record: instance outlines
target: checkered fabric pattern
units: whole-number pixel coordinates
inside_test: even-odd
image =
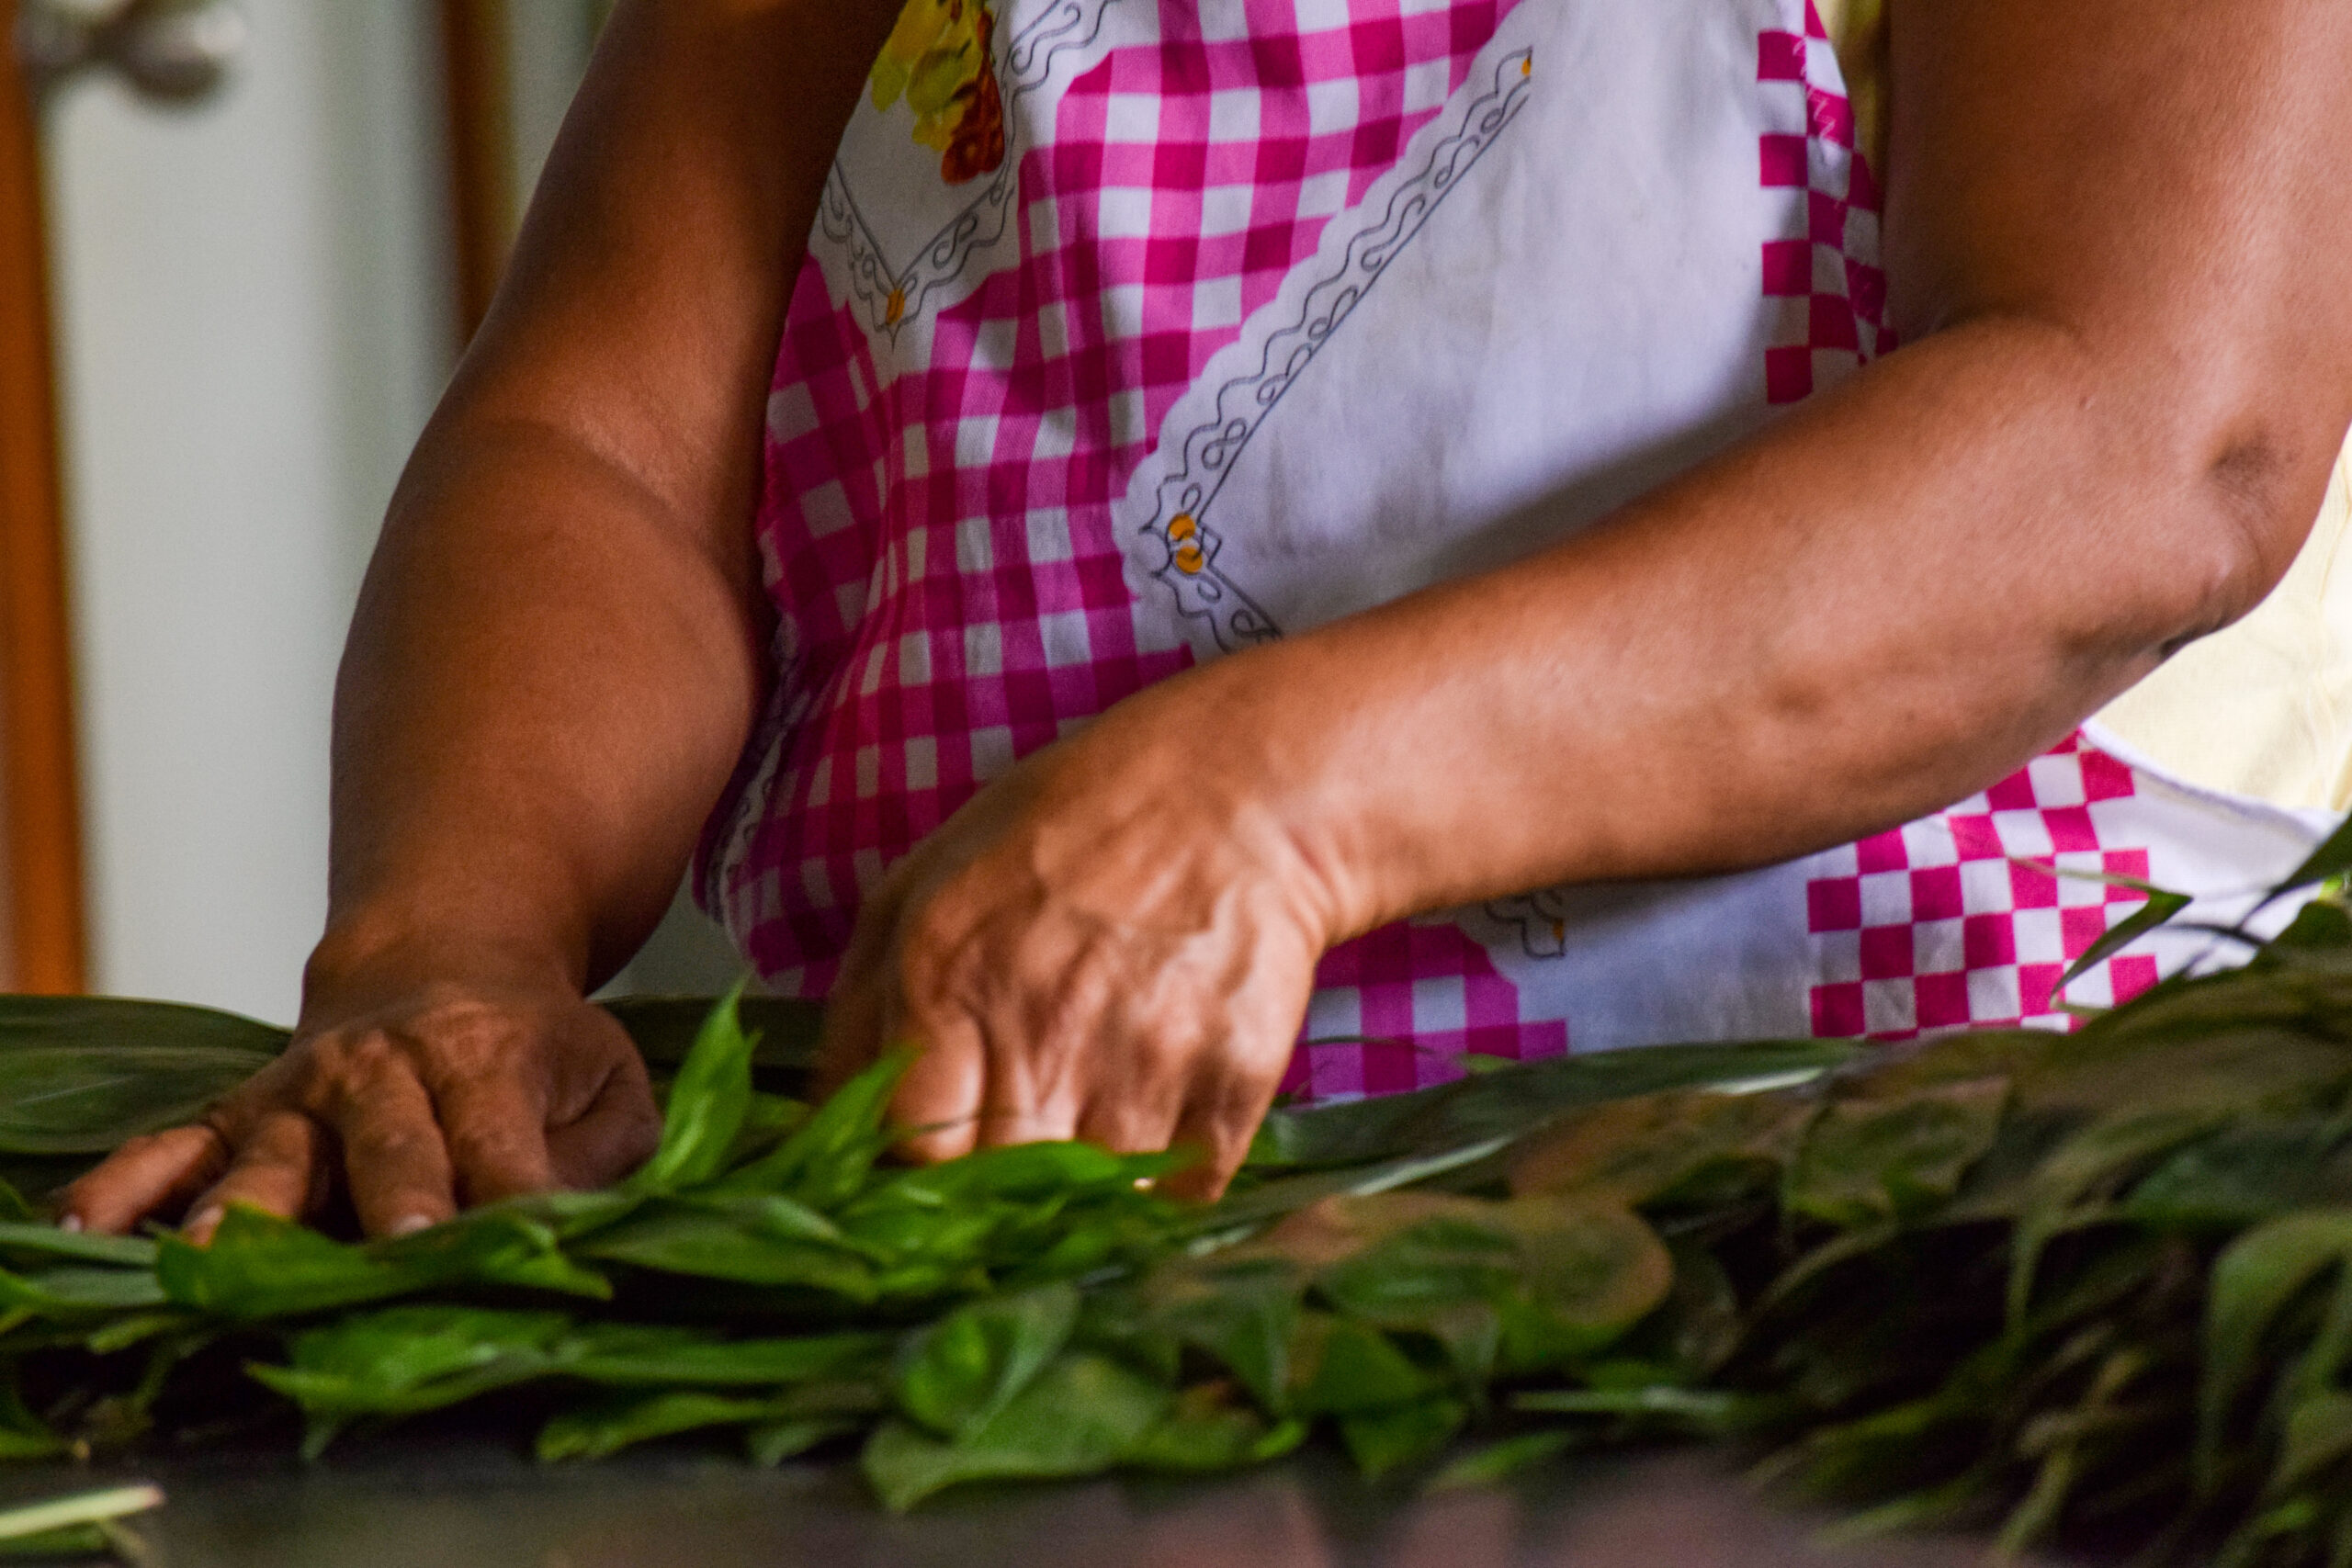
[[[705,843],[705,891],[762,971],[786,993],[823,994],[851,929],[858,898],[894,861],[990,778],[1086,717],[1185,666],[1190,654],[1152,633],[1125,584],[1109,513],[1170,405],[1316,245],[1326,221],[1356,201],[1457,86],[1512,0],[1165,0],[1156,42],[1115,49],[1066,90],[1049,135],[1023,157],[1012,254],[980,258],[992,271],[937,320],[920,362],[832,302],[813,257],[792,297],[771,406],[766,491],[759,532],[778,626],[776,692],[733,793]]]
[[[2089,746],[2079,735],[1984,793],[1941,814],[1835,852],[1832,874],[1807,884],[1808,919],[1823,982],[1812,990],[1812,1022],[1816,1035],[1897,1040],[1967,1026],[2072,1026],[2053,992],[2064,973],[2145,896],[2099,877],[2148,878],[2147,852],[2102,846],[2094,807],[2134,795],[2130,766]],[[2156,983],[2155,960],[2128,953],[2096,965],[2068,989],[2064,1001],[2094,1008],[2125,1001]]]
[[[1856,116],[1842,88],[1834,45],[1812,0],[1805,0],[1803,31],[1766,31],[1759,39],[1758,78],[1775,109],[1789,124],[1760,138],[1760,172],[1765,187],[1805,193],[1806,237],[1772,240],[1764,246],[1764,293],[1781,304],[1766,364],[1768,399],[1774,404],[1793,404],[1895,345],[1885,321],[1886,284],[1880,260],[1881,196],[1867,160],[1857,149]]]
[[[1456,924],[1435,920],[1390,925],[1329,951],[1317,968],[1316,995],[1306,1033],[1282,1085],[1283,1092],[1303,1101],[1392,1093],[1458,1077],[1463,1053],[1521,1060],[1566,1054],[1569,1032],[1564,1020],[1522,1018],[1519,988],[1496,969],[1490,952]]]

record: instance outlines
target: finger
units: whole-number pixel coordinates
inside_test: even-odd
[[[472,1205],[552,1189],[558,1183],[547,1140],[548,1107],[544,1097],[530,1084],[505,1071],[465,1076],[435,1085],[435,1101],[459,1192],[465,1204]]]
[[[820,1102],[879,1058],[883,1051],[881,1021],[885,1000],[884,987],[871,976],[837,985],[827,998],[823,1012],[811,1091]]]
[[[1167,1148],[1190,1089],[1185,1065],[1194,1055],[1179,1051],[1163,1038],[1129,1030],[1125,1038],[1105,1040],[1090,1061],[1091,1080],[1074,1134],[1118,1153],[1148,1153]]]
[[[1245,1160],[1259,1127],[1271,1109],[1281,1076],[1228,1071],[1198,1085],[1177,1120],[1168,1147],[1195,1156],[1193,1163],[1169,1176],[1161,1189],[1175,1198],[1205,1201],[1220,1197]]]
[[[632,1072],[616,1067],[581,1116],[547,1133],[548,1152],[557,1181],[567,1189],[584,1190],[605,1186],[626,1176],[642,1165],[659,1146],[662,1122],[640,1066]]]
[[[1181,1094],[1165,1087],[1131,1081],[1114,1090],[1091,1098],[1074,1129],[1074,1136],[1122,1154],[1153,1153],[1168,1148],[1184,1103]]]
[[[300,1111],[277,1111],[259,1116],[235,1148],[224,1176],[196,1201],[186,1230],[200,1246],[209,1241],[230,1204],[244,1204],[288,1220],[308,1214],[322,1191],[326,1134],[320,1124]]]
[[[370,1056],[339,1082],[325,1116],[341,1140],[345,1179],[363,1230],[370,1235],[401,1235],[447,1220],[456,1212],[451,1160],[431,1096],[404,1060],[388,1052]]]
[[[899,1147],[901,1155],[923,1164],[945,1161],[970,1152],[978,1144],[977,1119],[989,1076],[987,1056],[978,1027],[969,1018],[956,1017],[930,1026],[913,1039],[919,1053],[896,1090],[891,1108],[891,1122],[911,1134]]]
[[[1064,1141],[1078,1136],[1087,1083],[1073,1065],[1087,1058],[1062,1048],[1050,1023],[999,1016],[984,1020],[979,1026],[988,1077],[981,1088],[976,1131],[978,1146],[999,1147],[1045,1141]],[[1091,1011],[1078,1014],[1091,1021]]]
[[[894,966],[889,961],[901,903],[899,877],[893,875],[861,910],[823,1014],[818,1050],[818,1068],[812,1089],[820,1100],[877,1059],[885,1049],[882,1027]]]
[[[120,1235],[150,1214],[179,1213],[193,1197],[216,1182],[229,1167],[229,1145],[220,1134],[209,1125],[196,1124],[130,1140],[103,1163],[65,1189],[59,1223],[66,1228]]]

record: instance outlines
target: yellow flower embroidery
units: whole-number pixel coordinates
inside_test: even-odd
[[[1198,575],[1206,566],[1206,554],[1198,537],[1199,529],[1195,519],[1189,513],[1179,513],[1169,524],[1166,532],[1172,547],[1171,556],[1179,570],[1189,575]]]
[[[870,74],[874,107],[885,111],[903,96],[916,117],[914,141],[942,152],[942,179],[952,186],[999,168],[1006,152],[1001,102],[990,63],[994,16],[984,0],[908,0]]]

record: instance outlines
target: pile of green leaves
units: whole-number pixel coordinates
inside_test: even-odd
[[[2233,1564],[2352,1563],[2352,915],[2322,899],[2242,969],[2170,982],[2073,1033],[1981,1032],[1896,1052],[1812,1042],[1671,1048],[1509,1066],[1412,1096],[1275,1111],[1226,1201],[1186,1209],[1149,1190],[1171,1164],[1067,1143],[992,1151],[921,1170],[891,1163],[883,1111],[902,1063],[886,1062],[815,1110],[791,1097],[806,1068],[806,1017],[773,1004],[722,1004],[683,1049],[680,1004],[640,1005],[629,1017],[651,1059],[674,1067],[661,1152],[624,1187],[498,1203],[416,1235],[364,1245],[239,1211],[210,1245],[65,1235],[21,1210],[0,1226],[0,1455],[30,1459],[300,1423],[309,1448],[462,1404],[532,1431],[545,1459],[587,1459],[690,1431],[736,1443],[761,1463],[825,1447],[851,1454],[893,1508],[967,1481],[1246,1466],[1329,1432],[1370,1475],[1447,1485],[1489,1480],[1579,1445],[1693,1437],[1745,1441],[1793,1485],[1854,1508],[1858,1528],[1985,1522],[2012,1548],[2056,1536],[2220,1552]],[[164,1088],[135,1058],[164,1047],[266,1056],[270,1041],[175,1036],[173,1010],[117,1003],[110,1046],[75,1021],[0,1050],[0,1147],[67,1163],[218,1089],[193,1060]]]

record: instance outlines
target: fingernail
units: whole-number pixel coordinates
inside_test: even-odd
[[[405,1236],[430,1228],[434,1222],[427,1217],[420,1214],[409,1214],[395,1220],[389,1227],[388,1234],[394,1237]]]
[[[85,1230],[85,1221],[77,1214],[69,1213],[58,1218],[57,1228],[66,1233],[79,1233]]]
[[[224,1217],[224,1209],[219,1205],[212,1205],[200,1210],[187,1220],[183,1227],[185,1234],[199,1244],[207,1243]]]

